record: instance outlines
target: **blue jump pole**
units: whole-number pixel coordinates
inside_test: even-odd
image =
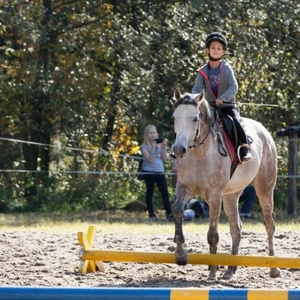
[[[258,299],[279,300],[300,300],[300,289],[289,290],[269,289],[219,289],[171,288],[92,288],[86,287],[82,288],[76,287],[67,287],[63,288],[59,287],[8,287],[0,287],[0,300],[30,300],[54,300],[58,299],[69,300],[140,300],[193,300],[253,300]]]

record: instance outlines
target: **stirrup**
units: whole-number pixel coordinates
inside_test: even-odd
[[[243,163],[243,162],[240,156],[240,152],[241,148],[245,148],[244,147],[248,148],[248,150],[251,148],[249,144],[243,144],[239,146],[237,150],[237,155],[239,163]]]

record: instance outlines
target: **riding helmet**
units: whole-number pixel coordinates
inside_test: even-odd
[[[205,43],[205,47],[208,48],[209,48],[210,44],[214,41],[218,41],[223,44],[223,45],[226,51],[228,45],[227,41],[224,35],[218,32],[214,32],[210,34],[209,34],[206,39]]]

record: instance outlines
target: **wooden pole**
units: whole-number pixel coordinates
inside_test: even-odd
[[[298,137],[298,133],[296,132],[290,132],[288,136],[289,138],[288,155],[289,153],[288,169],[288,173],[289,177],[288,182],[288,194],[289,192],[288,201],[288,206],[287,210],[289,216],[295,217],[297,214],[297,176],[296,178],[297,172],[297,151]]]
[[[300,136],[300,125],[296,126],[285,129],[281,129],[278,133],[277,131],[277,136],[283,137],[284,136],[288,136],[289,140],[288,151],[288,200],[287,212],[290,217],[295,217],[297,213],[297,149],[298,139]]]

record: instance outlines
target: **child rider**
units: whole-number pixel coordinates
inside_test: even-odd
[[[212,107],[220,107],[220,112],[232,117],[236,125],[240,146],[240,159],[242,163],[247,162],[253,158],[251,154],[248,150],[249,146],[247,142],[247,138],[244,130],[239,121],[240,117],[235,99],[238,89],[238,85],[232,69],[229,63],[223,60],[222,59],[226,53],[228,45],[227,41],[224,35],[217,32],[213,32],[206,37],[205,48],[209,58],[209,62],[207,63],[198,70],[196,81],[192,91],[193,94],[200,93],[204,87],[205,93],[205,97],[206,99]],[[225,104],[232,103],[232,106],[221,107],[223,103]]]

